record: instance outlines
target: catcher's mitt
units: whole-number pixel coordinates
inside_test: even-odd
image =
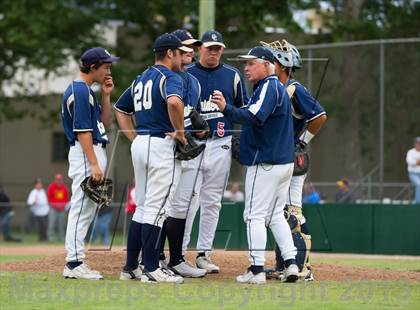
[[[111,179],[105,179],[100,183],[94,183],[91,177],[87,177],[80,185],[85,194],[92,200],[97,203],[99,208],[103,206],[109,206],[112,200],[113,194],[113,183]]]
[[[233,135],[232,138],[232,148],[231,146],[232,154],[232,158],[238,161],[239,163],[240,147],[240,137],[238,136]]]
[[[184,145],[181,142],[177,141],[176,148],[176,159],[181,160],[189,160],[193,159],[199,155],[205,148],[205,144],[197,144],[189,132],[185,132],[185,136],[187,143],[188,144]]]
[[[190,113],[188,117],[190,118],[191,122],[192,128],[194,131],[194,135],[198,138],[195,134],[196,132],[200,132],[205,131],[205,135],[198,139],[207,139],[209,136],[210,131],[209,126],[206,120],[193,108],[192,107]]]
[[[299,176],[303,175],[308,172],[310,162],[309,157],[306,146],[305,146],[300,143],[296,145],[295,154],[294,167],[293,176]]]

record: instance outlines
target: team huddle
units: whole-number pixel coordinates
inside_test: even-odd
[[[214,30],[207,31],[198,41],[187,30],[179,29],[159,36],[154,42],[155,63],[136,77],[119,98],[113,108],[120,129],[131,142],[131,156],[135,179],[135,196],[136,208],[128,231],[126,261],[120,276],[120,280],[140,280],[144,282],[159,282],[182,283],[185,278],[197,278],[222,271],[211,259],[211,255],[224,191],[228,181],[232,155],[246,168],[244,220],[246,227],[249,250],[249,268],[235,279],[240,283],[265,283],[268,274],[264,268],[268,226],[276,240],[276,275],[284,282],[296,282],[301,276],[306,280],[313,280],[313,272],[309,263],[310,237],[308,225],[302,213],[302,190],[306,172],[297,173],[296,167],[301,164],[294,154],[306,150],[309,142],[319,131],[326,119],[325,111],[301,84],[292,77],[293,72],[303,66],[297,48],[285,40],[261,44],[234,59],[245,64],[244,71],[247,79],[253,86],[253,93],[249,96],[239,69],[220,62],[225,46],[222,35]],[[114,87],[110,66],[120,58],[110,55],[105,49],[98,47],[87,50],[81,57],[80,79],[73,81],[64,94],[61,113],[64,130],[71,145],[69,155],[69,176],[72,180],[72,195],[66,235],[66,264],[62,275],[67,278],[102,279],[100,272],[91,269],[84,261],[84,238],[98,206],[80,186],[87,177],[92,184],[103,184],[107,161],[105,149],[108,142],[105,129],[109,124],[111,112],[110,95]],[[200,216],[196,259],[194,265],[185,260],[194,218],[199,209]],[[240,125],[239,154],[232,154],[232,137],[236,124]],[[95,82],[102,85],[102,100],[100,106],[90,86]],[[166,239],[169,245],[169,258],[165,257],[164,248]],[[200,60],[194,61],[194,53],[198,50]]]

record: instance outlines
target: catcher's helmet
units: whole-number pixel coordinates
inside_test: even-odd
[[[293,65],[292,68],[295,69],[300,69],[303,67],[301,57],[299,52],[297,48],[296,47],[285,40],[283,39],[281,43],[282,47],[291,52],[292,56]]]

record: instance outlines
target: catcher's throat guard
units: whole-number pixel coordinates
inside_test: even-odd
[[[83,181],[80,186],[86,195],[93,201],[98,204],[99,209],[104,206],[110,206],[113,196],[113,184],[112,180],[107,178],[103,179],[100,183],[93,182],[92,178],[90,176],[86,178]]]

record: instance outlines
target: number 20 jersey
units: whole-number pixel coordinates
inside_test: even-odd
[[[165,137],[165,133],[175,131],[170,121],[167,108],[167,97],[176,96],[182,100],[183,90],[182,78],[176,73],[161,65],[154,65],[146,70],[134,80],[131,86],[125,90],[113,107],[118,111],[130,115],[135,115],[136,127],[137,133],[142,135],[147,134],[160,137]]]

